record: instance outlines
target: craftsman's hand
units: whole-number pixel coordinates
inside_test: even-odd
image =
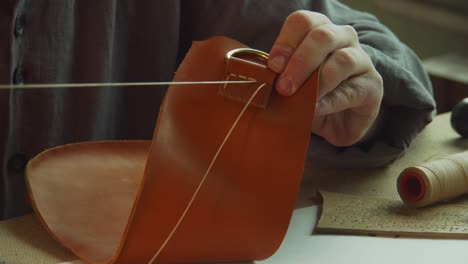
[[[378,114],[383,94],[383,83],[381,77],[374,67],[369,57],[359,44],[358,36],[354,28],[350,26],[335,25],[325,16],[318,13],[306,11],[299,11],[290,15],[286,20],[270,52],[269,67],[276,72],[280,74],[276,86],[278,93],[285,96],[293,95],[309,76],[321,66],[319,78],[318,98],[313,127],[313,132],[323,137],[330,143],[337,146],[349,146],[361,140],[369,130],[375,121]]]

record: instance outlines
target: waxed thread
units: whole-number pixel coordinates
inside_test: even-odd
[[[223,89],[226,89],[228,83],[229,85],[231,81],[230,78],[231,77],[236,77],[242,79],[246,81],[257,82],[257,80],[253,78],[244,76],[245,75],[240,75],[229,73],[226,77],[224,85],[223,84]]]
[[[255,91],[247,102],[229,130],[220,146],[217,151],[213,157],[211,162],[203,176],[199,184],[180,217],[167,237],[156,253],[152,257],[148,264],[152,264],[160,254],[163,250],[174,234],[187,214],[199,192],[204,183],[216,160],[218,156],[240,119],[243,115],[248,107],[251,103],[260,90],[267,84],[263,83]]]
[[[430,157],[423,161],[423,163],[430,162],[428,161],[435,160],[434,158],[438,157],[442,157],[441,158],[446,156],[449,154],[436,153],[438,154],[434,154],[430,156]]]
[[[424,165],[419,165],[419,166],[424,168],[430,171],[431,173],[432,171],[432,175],[436,175],[435,179],[437,180],[438,186],[441,186],[441,179],[438,179],[440,178],[436,176],[439,175],[431,168]],[[437,200],[433,198],[434,193],[431,193],[431,197],[428,199],[433,200]],[[430,179],[428,180],[433,184],[434,184],[432,180]],[[426,175],[426,174],[425,175],[427,178],[431,178]]]
[[[424,175],[433,187],[429,197],[426,197],[425,201],[420,201],[427,204],[446,199],[455,197],[464,193],[468,192],[468,153],[464,152],[450,156],[443,157],[417,166],[421,167],[431,172],[431,174],[424,173]],[[465,182],[462,186],[460,181]]]
[[[430,182],[434,185],[433,190],[438,190],[431,193],[431,197],[429,199],[433,201],[438,201],[450,197],[452,193],[456,192],[458,194],[457,186],[459,185],[459,179],[460,172],[457,170],[461,167],[457,166],[458,165],[453,166],[453,160],[449,159],[439,159],[420,167],[423,167],[432,172],[432,174],[426,176]],[[465,174],[462,166],[463,178],[465,178]]]
[[[225,84],[223,85],[232,84],[237,84],[256,83],[258,80],[251,78],[241,80],[227,80],[201,81],[181,81],[159,82],[124,82],[116,83],[118,82],[106,83],[60,83],[38,84],[0,84],[0,89],[24,89],[57,88],[78,88],[101,87],[120,87],[133,86],[137,87],[154,86],[179,85],[184,85],[203,84],[208,85]]]
[[[468,176],[466,172],[466,168],[464,167],[463,162],[456,159],[457,158],[451,157],[450,156],[448,157],[441,158],[443,159],[450,160],[456,164],[463,172],[463,177],[465,181],[465,188],[468,188]]]

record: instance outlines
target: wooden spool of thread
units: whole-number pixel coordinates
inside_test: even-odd
[[[409,167],[402,171],[398,178],[397,185],[398,191],[401,198],[405,204],[411,207],[421,207],[432,204],[437,202],[449,200],[464,194],[468,193],[468,151],[432,160],[419,165]]]

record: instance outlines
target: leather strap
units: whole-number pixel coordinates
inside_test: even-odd
[[[152,141],[135,147],[131,141],[120,141],[73,144],[42,153],[28,163],[27,176],[32,203],[49,232],[81,258],[90,263],[147,263],[170,233],[186,206],[228,130],[258,83],[223,87],[196,85],[190,88],[170,87],[161,108]],[[185,263],[247,261],[263,259],[272,255],[280,245],[289,224],[304,167],[315,105],[318,73],[314,74],[293,97],[281,97],[272,88],[276,75],[263,64],[248,58],[232,58],[227,65],[223,57],[228,51],[245,46],[238,42],[224,37],[217,37],[201,42],[195,42],[177,71],[174,81],[221,80],[232,74],[240,78],[254,78],[269,85],[255,100],[255,106],[249,107],[228,140],[189,212],[155,263]],[[96,199],[96,189],[117,193]],[[66,208],[78,208],[74,219]],[[133,160],[134,166],[128,166],[128,160]],[[65,190],[73,199],[63,194]],[[145,169],[139,166],[146,162]],[[115,179],[114,173],[121,175]]]
[[[226,61],[225,73],[224,75],[226,80],[254,80],[258,82],[240,86],[238,85],[226,84],[220,85],[219,94],[227,98],[244,103],[245,104],[258,86],[263,83],[267,84],[254,99],[251,104],[264,109],[266,108],[272,92],[272,88],[276,77],[276,73],[270,70],[266,65],[266,61],[261,64],[254,62],[255,58],[250,58],[251,60],[233,57]]]

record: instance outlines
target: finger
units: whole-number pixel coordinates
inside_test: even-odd
[[[290,57],[294,51],[300,44],[309,31],[316,27],[326,23],[331,23],[329,19],[322,14],[308,11],[297,11],[288,16],[284,23],[282,28],[277,38],[270,51],[270,58],[267,65],[275,72],[280,73],[283,71]]]
[[[356,114],[373,115],[373,111],[362,111],[358,108],[372,109],[379,108],[375,106],[380,103],[381,95],[381,89],[378,87],[379,83],[373,80],[374,78],[372,72],[349,79],[348,81],[342,83],[335,89],[329,93],[317,102],[315,114],[318,116],[324,116],[343,111],[349,109],[356,108]]]
[[[351,30],[349,26],[339,26],[332,24],[324,24],[313,29],[308,33],[299,46],[294,52],[287,64],[277,83],[277,89],[280,94],[285,95],[293,95],[303,83],[318,67],[326,58],[328,56],[337,50],[355,45],[357,45],[357,36],[354,30]]]
[[[361,47],[352,46],[335,51],[331,56],[329,56],[323,64],[320,71],[319,85],[317,99],[319,100],[334,89],[339,86],[340,83],[354,76],[361,75],[373,69],[373,65],[369,57]]]
[[[322,137],[328,142],[335,146],[349,146],[356,143],[366,135],[373,123],[375,119],[369,116],[356,116],[347,111],[340,114],[323,116],[313,127],[314,128],[313,133]]]

